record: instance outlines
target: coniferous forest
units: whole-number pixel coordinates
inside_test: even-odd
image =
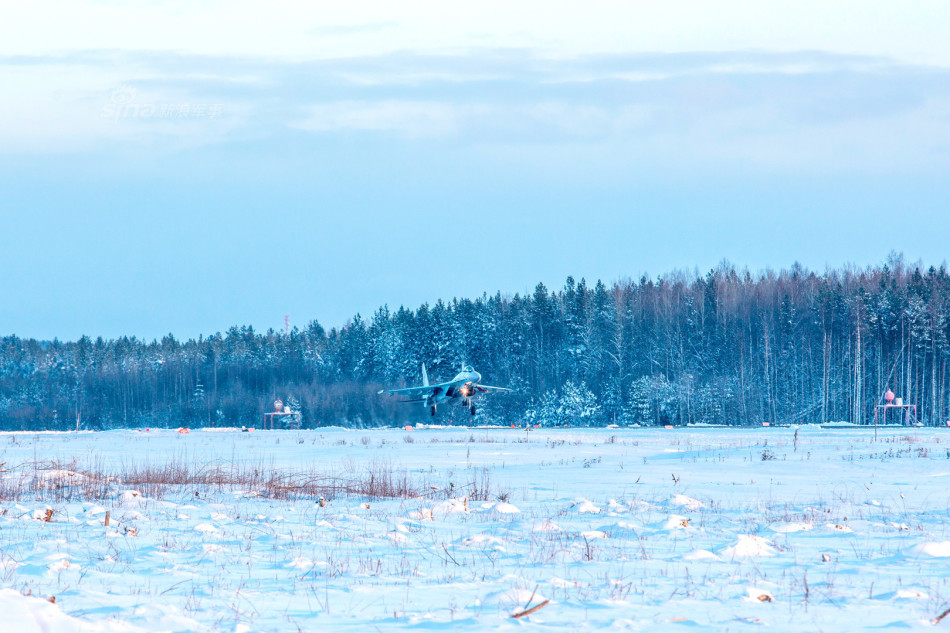
[[[369,318],[358,315],[340,328],[325,329],[316,321],[289,333],[238,327],[198,340],[178,340],[172,335],[149,342],[134,338],[37,341],[10,336],[0,339],[0,429],[17,430],[107,429],[120,427],[259,426],[277,396],[302,414],[303,427],[397,425],[409,422],[472,423],[464,408],[444,405],[433,420],[425,409],[376,392],[381,388],[420,384],[420,364],[424,362],[433,381],[450,379],[464,361],[482,373],[484,383],[513,388],[514,393],[477,398],[477,423],[562,425],[682,425],[693,423],[748,425],[845,421],[868,425],[887,388],[917,408],[921,423],[944,425],[950,416],[950,322],[950,278],[945,267],[909,266],[893,254],[883,266],[811,272],[797,265],[785,271],[753,274],[724,263],[706,274],[673,273],[654,279],[624,280],[609,285],[570,278],[557,290],[539,284],[529,296],[485,296],[411,308],[381,308]]]

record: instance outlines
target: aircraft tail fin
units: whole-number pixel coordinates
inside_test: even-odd
[[[426,364],[422,363],[421,368],[422,368],[422,372],[423,386],[429,386],[429,381],[425,365]]]

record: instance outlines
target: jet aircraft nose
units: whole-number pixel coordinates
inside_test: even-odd
[[[480,382],[481,378],[482,378],[481,374],[477,372],[473,372],[475,377],[474,380],[474,382]]]

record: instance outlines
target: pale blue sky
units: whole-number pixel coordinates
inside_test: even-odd
[[[12,7],[0,30],[0,333],[69,340],[81,335],[198,336],[239,324],[280,328],[285,312],[300,327],[315,318],[328,327],[387,303],[392,307],[460,296],[530,291],[539,280],[558,288],[568,274],[607,281],[685,268],[707,270],[725,258],[750,269],[880,264],[892,249],[939,266],[950,242],[950,38],[944,37],[950,16],[946,3],[777,3],[725,2],[711,15],[705,3],[682,1],[661,9],[637,3],[596,3],[582,13],[570,4],[525,2],[521,11],[452,13],[443,3],[369,4],[357,9],[310,3],[306,6],[160,2],[135,4],[85,1]],[[65,18],[49,25],[52,10]]]

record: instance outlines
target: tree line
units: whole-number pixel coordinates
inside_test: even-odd
[[[705,274],[677,272],[657,277],[592,284],[569,277],[562,288],[552,291],[539,283],[532,294],[495,295],[392,310],[384,306],[368,318],[357,315],[341,327],[327,330],[316,321],[287,333],[242,326],[199,339],[179,340],[172,335],[149,342],[135,338],[38,341],[9,336],[0,339],[0,428],[8,430],[188,426],[259,426],[277,397],[302,413],[303,427],[397,425],[429,419],[426,409],[377,394],[380,388],[419,384],[424,362],[433,381],[452,378],[462,362],[473,365],[489,384],[514,388],[513,393],[478,398],[478,423],[564,425],[640,424],[649,425],[869,422],[888,388],[916,408],[921,423],[943,425],[950,416],[948,381],[950,282],[946,267],[909,266],[895,254],[883,265],[812,272],[797,264],[788,270],[753,273],[724,263]],[[455,406],[441,412],[437,422],[471,423],[467,410]]]

